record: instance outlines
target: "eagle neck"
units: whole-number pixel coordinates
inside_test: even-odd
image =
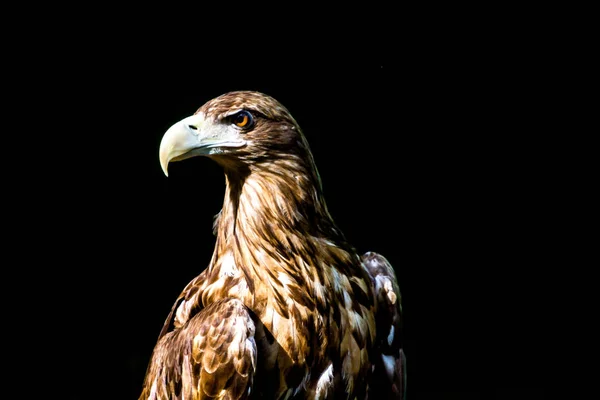
[[[258,163],[247,168],[225,169],[226,187],[223,207],[217,223],[217,238],[228,243],[227,238],[234,237],[248,245],[247,236],[252,234],[265,238],[270,234],[277,236],[281,234],[303,236],[334,237],[341,236],[334,224],[325,204],[318,174],[313,168],[306,167],[295,158]]]
[[[267,297],[279,290],[284,282],[311,283],[311,259],[316,251],[326,251],[331,243],[342,244],[346,242],[333,222],[323,199],[320,182],[316,171],[306,167],[296,159],[283,159],[276,161],[254,165],[246,169],[235,168],[231,170],[225,169],[226,185],[223,207],[216,221],[216,244],[213,265],[218,268],[224,255],[231,255],[245,277],[253,296],[260,296],[260,289],[249,286],[261,285],[267,293],[262,295]],[[266,299],[249,299],[250,304]]]

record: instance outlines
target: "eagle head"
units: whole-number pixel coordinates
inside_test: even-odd
[[[310,153],[307,142],[298,125],[287,109],[272,97],[258,92],[248,91],[238,91],[227,93],[209,101],[202,106],[192,115],[172,125],[163,136],[159,152],[160,163],[164,173],[168,176],[168,163],[174,161],[178,161],[197,156],[208,156],[224,166],[232,163],[237,167],[259,163],[263,160],[272,160],[280,155],[288,157],[296,153],[300,159]]]

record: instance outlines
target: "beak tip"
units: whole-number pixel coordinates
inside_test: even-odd
[[[164,174],[168,177],[168,166],[170,161],[169,152],[167,148],[166,149],[161,142],[161,147],[159,153],[159,159],[161,168]]]
[[[161,168],[165,176],[167,177],[169,176],[168,171],[168,162],[166,165],[161,163]]]

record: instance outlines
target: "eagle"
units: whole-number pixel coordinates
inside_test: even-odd
[[[159,150],[160,165],[167,177],[169,163],[199,156],[207,156],[223,168],[226,184],[223,204],[214,221],[215,247],[208,266],[186,286],[175,301],[159,335],[146,370],[140,400],[189,399],[328,399],[406,398],[406,358],[403,351],[401,294],[394,269],[385,257],[374,252],[359,255],[335,223],[325,203],[321,180],[306,138],[287,108],[271,96],[255,91],[233,91],[209,100],[192,115],[172,125],[162,137]]]

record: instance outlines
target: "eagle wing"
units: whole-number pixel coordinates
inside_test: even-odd
[[[401,295],[395,273],[393,268],[386,258],[374,252],[367,252],[361,258],[364,267],[367,271],[373,283],[377,304],[376,322],[377,326],[377,343],[378,353],[376,357],[374,375],[376,381],[370,385],[371,392],[377,392],[390,390],[386,397],[391,397],[401,399],[405,398],[406,384],[406,360],[402,346],[402,314]],[[370,393],[369,398],[375,398],[374,394]]]
[[[181,328],[162,334],[154,350],[148,369],[142,393],[139,399],[159,400],[170,399],[226,399],[230,400],[245,399],[249,396],[257,361],[257,351],[255,339],[255,326],[248,309],[239,299],[223,299],[207,306],[188,320]]]

